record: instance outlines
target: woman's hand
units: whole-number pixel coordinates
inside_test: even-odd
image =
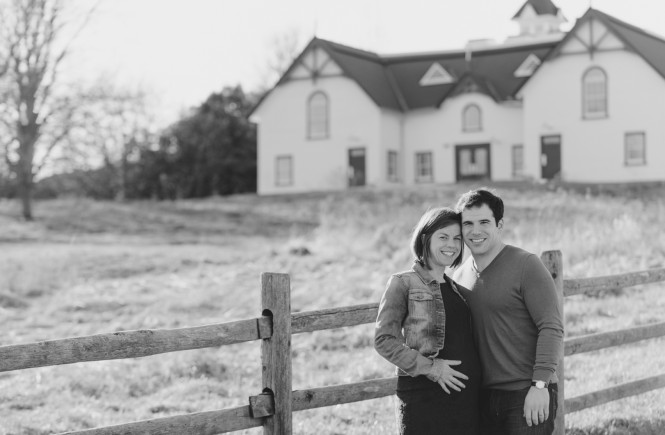
[[[461,364],[461,361],[457,360],[450,360],[434,359],[432,367],[429,373],[426,375],[428,379],[438,383],[446,393],[450,394],[448,387],[459,392],[463,388],[465,388],[464,383],[459,379],[468,380],[466,375],[451,368],[453,366]]]

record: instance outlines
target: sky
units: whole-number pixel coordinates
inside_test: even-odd
[[[151,93],[156,117],[160,124],[172,123],[184,109],[201,104],[211,93],[220,91],[226,86],[241,85],[246,92],[275,84],[268,74],[268,64],[275,47],[274,40],[295,34],[302,49],[313,36],[382,54],[438,51],[460,49],[470,40],[487,38],[499,41],[517,33],[517,24],[510,20],[526,0],[207,0],[101,0],[91,19],[75,39],[65,74],[76,81],[91,82],[103,75],[121,86],[144,89]],[[567,19],[565,31],[591,6],[627,22],[665,37],[665,0],[553,0]],[[85,9],[92,0],[68,0],[69,4]]]

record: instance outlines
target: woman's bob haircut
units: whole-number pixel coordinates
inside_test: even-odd
[[[420,219],[413,232],[411,242],[411,249],[416,261],[424,267],[429,269],[429,249],[430,243],[433,233],[442,228],[452,225],[457,225],[461,227],[461,215],[451,208],[445,207],[438,207],[426,211]],[[461,243],[459,256],[451,264],[452,269],[456,267],[462,262],[464,245],[465,244]]]

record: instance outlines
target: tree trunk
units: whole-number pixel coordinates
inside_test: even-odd
[[[33,220],[32,209],[32,196],[34,184],[34,177],[33,173],[35,145],[39,136],[39,125],[36,121],[34,114],[31,112],[27,112],[32,114],[30,121],[27,125],[19,124],[18,128],[19,150],[19,159],[17,163],[17,176],[18,186],[24,219],[29,221]]]
[[[20,173],[18,180],[19,184],[18,186],[19,194],[22,206],[22,214],[24,219],[28,221],[33,221],[32,206],[32,199],[33,183],[32,176],[31,172],[25,174],[25,168],[21,168]]]

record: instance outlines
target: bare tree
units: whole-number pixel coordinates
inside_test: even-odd
[[[289,31],[272,38],[269,44],[270,52],[270,57],[263,68],[261,82],[258,92],[263,93],[272,88],[298,55],[302,47],[300,34],[295,28]]]
[[[121,200],[125,199],[128,186],[127,169],[132,159],[138,159],[140,147],[150,143],[155,134],[154,119],[147,113],[148,93],[141,89],[129,89],[116,86],[108,79],[101,79],[93,88],[86,91],[71,126],[64,157],[70,165],[79,169],[94,169],[102,166],[112,170],[115,175],[114,188],[116,199]]]
[[[0,50],[6,53],[5,64],[6,71],[0,83],[0,143],[3,147],[5,160],[11,171],[16,175],[23,216],[27,221],[32,219],[32,194],[35,177],[44,166],[55,148],[68,134],[71,119],[76,107],[71,97],[56,93],[56,86],[59,82],[58,69],[69,50],[69,43],[64,40],[68,23],[65,19],[62,0],[5,0],[0,3]],[[88,19],[95,7],[88,12]],[[73,32],[73,38],[79,32]],[[80,27],[85,25],[87,18]]]

